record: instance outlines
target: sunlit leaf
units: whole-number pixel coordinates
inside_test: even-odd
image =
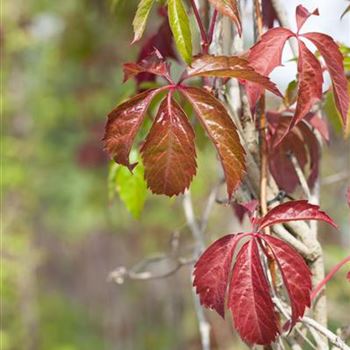
[[[168,14],[170,26],[173,34],[176,45],[181,56],[186,63],[190,64],[192,60],[192,40],[189,19],[184,6],[182,0],[168,0]]]
[[[310,16],[314,15],[318,16],[319,14],[319,13],[318,9],[315,9],[312,13],[307,10],[304,6],[300,5],[298,5],[296,9],[296,18],[297,28],[297,32],[299,32],[301,28],[306,21]]]
[[[267,77],[274,69],[282,64],[282,55],[283,49],[287,40],[294,35],[290,30],[283,28],[273,28],[266,32],[254,46],[249,50],[248,57],[249,65],[255,69],[255,71]],[[246,85],[246,89],[249,101],[251,107],[255,107],[256,103],[263,93],[261,86],[248,82]]]
[[[154,90],[148,90],[137,95],[116,107],[108,116],[108,120],[106,125],[104,138],[103,138],[105,149],[114,160],[118,163],[127,166],[131,171],[136,164],[130,164],[129,159],[129,155],[133,142],[145,116],[148,108],[152,100],[161,89],[156,89]]]
[[[281,96],[281,95],[275,84],[270,81],[267,77],[262,75],[257,72],[250,66],[248,61],[240,57],[234,56],[224,56],[202,55],[194,59],[191,65],[187,70],[188,74],[188,78],[197,76],[208,77],[233,78],[237,78],[241,80],[252,82],[259,84],[262,88],[266,88],[277,95]]]
[[[258,230],[263,230],[265,227],[285,222],[292,221],[318,220],[323,221],[331,225],[336,228],[338,227],[334,222],[325,212],[320,210],[319,206],[308,203],[306,200],[301,200],[297,201],[290,201],[279,205],[273,208],[262,218],[257,222]]]
[[[138,5],[136,13],[133,22],[134,33],[134,37],[133,42],[140,40],[144,32],[148,17],[150,13],[153,4],[155,0],[141,0]]]
[[[145,176],[148,185],[152,192],[159,194],[164,194],[170,196],[177,195],[189,187],[192,179],[196,172],[196,157],[194,139],[194,132],[185,114],[179,105],[168,95],[161,104],[151,129],[141,150],[145,168]]]
[[[297,104],[295,114],[291,123],[291,127],[297,124],[310,110],[315,103],[321,99],[322,95],[322,90],[323,78],[321,65],[317,59],[301,40],[298,42],[299,48],[298,71],[298,93]]]
[[[333,89],[334,96],[337,108],[340,113],[342,117],[343,125],[346,126],[347,120],[347,116],[349,109],[349,103],[350,99],[348,90],[347,85],[347,81],[346,76],[344,72],[343,60],[343,56],[340,51],[338,46],[331,37],[325,34],[319,33],[307,33],[302,35],[312,42],[317,48],[321,54],[324,59],[332,81]]]
[[[226,180],[228,197],[231,198],[233,192],[239,185],[245,173],[245,164],[244,159],[245,153],[240,141],[236,128],[228,113],[222,103],[206,90],[202,88],[187,87],[180,90],[192,105],[197,117],[215,146],[219,155],[224,171]]]

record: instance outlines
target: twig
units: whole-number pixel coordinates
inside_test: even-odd
[[[342,181],[350,178],[350,172],[345,170],[346,171],[344,171],[324,177],[321,181],[322,185],[330,185],[340,181]]]
[[[337,347],[342,350],[350,350],[350,347],[346,345],[344,341],[338,336],[325,327],[320,324],[314,320],[308,317],[303,317],[301,320],[302,323],[311,327],[327,338],[330,342],[333,345]]]
[[[209,195],[207,201],[205,208],[204,208],[200,224],[200,230],[204,233],[207,227],[208,222],[211,211],[213,206],[216,201],[217,195],[219,190],[220,184],[219,184],[215,186],[214,186]]]
[[[196,244],[193,254],[194,259],[197,260],[200,254],[205,248],[205,242],[202,228],[207,225],[199,224],[196,220],[190,191],[186,190],[183,197],[183,208],[187,223],[191,231]],[[199,329],[201,338],[202,350],[210,350],[210,325],[205,318],[204,311],[200,303],[199,297],[196,293],[195,289],[192,287],[192,291],[196,313],[199,324]],[[212,203],[208,199],[209,207],[211,207]],[[207,220],[209,213],[205,213],[206,220]],[[191,276],[192,285],[193,283],[193,276]],[[215,200],[216,193],[213,199]]]
[[[298,161],[294,155],[295,154],[290,154],[289,156],[291,161],[293,165],[300,183],[301,187],[303,190],[304,194],[305,194],[307,199],[310,201],[311,197],[311,194],[307,181],[303,172]]]
[[[329,340],[331,344],[336,346],[337,347],[342,350],[350,350],[350,347],[346,345],[344,341],[338,336],[316,321],[306,316],[304,316],[304,317],[300,319],[300,322],[307,326],[310,330],[310,327],[317,331],[317,332],[325,337]],[[287,308],[285,307],[284,306],[279,298],[273,297],[273,301],[277,308],[283,315],[285,317],[288,319],[292,316],[290,316],[290,311],[287,311]]]
[[[177,272],[181,267],[195,263],[195,258],[174,257],[170,255],[166,255],[162,254],[162,255],[151,257],[146,258],[142,260],[129,269],[123,266],[119,266],[108,274],[107,281],[112,282],[112,281],[118,284],[123,284],[126,279],[137,280],[147,280],[165,278],[170,276]],[[151,265],[155,264],[159,264],[159,269],[162,269],[161,264],[167,264],[167,270],[163,271],[159,273],[155,273],[148,270]]]
[[[199,225],[195,217],[195,215],[192,202],[190,190],[186,190],[183,196],[183,202],[182,200],[183,208],[187,224],[191,231],[194,239],[198,247],[197,248],[196,250],[197,258],[201,252],[205,249],[205,243],[203,235]]]
[[[347,263],[350,262],[350,256],[349,256],[345,258],[332,268],[330,272],[327,275],[314,289],[311,295],[311,300],[314,300],[320,291],[326,284],[335,274],[337,271]]]

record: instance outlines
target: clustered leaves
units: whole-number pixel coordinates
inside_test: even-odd
[[[311,274],[302,257],[290,246],[282,240],[263,233],[265,228],[276,224],[300,220],[322,220],[336,227],[332,219],[317,206],[303,200],[286,202],[272,209],[262,219],[252,218],[253,232],[227,235],[212,243],[201,256],[195,265],[194,276],[194,285],[203,305],[214,310],[224,318],[225,314],[225,300],[232,314],[234,325],[243,340],[248,343],[266,345],[272,343],[281,331],[280,322],[277,316],[271,296],[271,290],[278,294],[281,289],[268,281],[275,279],[268,278],[264,270],[265,263],[275,263],[280,274],[290,302],[292,311],[291,319],[286,321],[283,327],[283,331],[289,331],[304,313],[306,308],[310,306],[311,283]],[[231,271],[232,259],[238,247],[237,245],[244,241],[238,252]]]
[[[300,34],[300,30],[308,18],[313,15],[319,15],[318,10],[316,10],[311,13],[303,6],[299,5],[296,10],[297,33],[294,33],[288,29],[279,27],[271,29],[264,34],[259,41],[249,50],[248,59],[250,64],[258,72],[265,75],[269,75],[273,69],[282,64],[282,52],[287,40],[293,37],[297,39],[299,52],[298,63],[298,88],[296,106],[294,115],[290,122],[289,126],[282,138],[309,113],[314,104],[320,100],[322,96],[323,72],[322,66],[316,56],[308,49],[303,40],[306,39],[314,44],[323,58],[327,69],[331,77],[336,106],[342,118],[344,127],[347,122],[347,114],[349,107],[349,94],[347,86],[347,80],[344,72],[343,61],[343,57],[338,46],[331,37],[325,34],[315,32]],[[251,83],[247,83],[247,93],[251,106],[254,107],[261,96],[262,92],[261,88]]]
[[[314,107],[322,98],[323,73],[326,69],[331,77],[334,101],[344,127],[347,123],[349,108],[349,91],[343,65],[343,56],[338,46],[330,36],[316,32],[300,34],[300,30],[310,16],[319,15],[318,10],[310,12],[300,4],[296,10],[297,33],[282,27],[272,28],[277,19],[271,0],[263,0],[263,21],[269,29],[244,56],[217,56],[208,54],[217,15],[231,18],[240,36],[242,27],[237,0],[209,0],[214,12],[207,32],[194,1],[169,0],[160,2],[168,7],[160,7],[159,12],[163,19],[158,31],[144,43],[136,63],[131,62],[124,64],[124,81],[134,77],[137,81],[139,93],[123,102],[109,113],[103,141],[105,149],[115,162],[126,167],[121,171],[114,167],[113,179],[126,183],[129,190],[117,189],[124,200],[133,195],[139,197],[129,209],[138,217],[145,198],[145,186],[141,179],[143,175],[151,192],[171,196],[181,194],[189,187],[197,169],[195,139],[190,113],[184,104],[190,104],[194,115],[216,149],[224,172],[229,200],[243,179],[246,170],[245,155],[236,127],[223,103],[212,93],[216,79],[222,79],[223,86],[232,77],[244,86],[253,115],[258,101],[266,90],[283,97],[268,75],[282,63],[282,52],[289,38],[296,38],[298,50],[297,67],[297,80],[290,84],[283,99],[284,109],[266,112],[267,128],[266,139],[269,170],[280,189],[292,193],[300,182],[296,166],[304,172],[311,189],[314,185],[319,173],[320,146],[315,131],[328,141],[329,135],[327,126]],[[251,344],[271,344],[281,332],[290,330],[310,305],[311,281],[310,272],[303,258],[287,243],[264,232],[267,227],[294,220],[321,220],[335,226],[331,218],[318,207],[303,200],[287,202],[279,205],[260,218],[253,215],[257,206],[257,199],[240,205],[234,202],[233,207],[241,220],[245,213],[249,213],[253,227],[252,232],[226,235],[209,246],[196,263],[194,273],[194,284],[202,305],[215,310],[224,318],[226,303],[232,314],[235,327],[244,341]],[[135,43],[143,36],[152,7],[156,0],[140,0],[133,23]],[[283,328],[271,295],[281,295],[281,288],[275,284],[275,272],[280,276],[291,307],[291,320],[285,320]],[[129,156],[139,131],[148,116],[153,121],[149,132],[139,149],[144,167],[134,169],[137,164],[130,162]],[[191,7],[198,26],[201,42],[201,52],[193,56],[191,25],[187,10]],[[169,58],[179,62],[179,57],[188,65],[176,83],[171,76]],[[145,91],[142,83],[155,81],[157,76],[166,83]],[[323,61],[307,47],[305,42],[312,43],[317,49]],[[159,97],[160,101],[154,117],[148,112]],[[140,182],[141,192],[133,191],[131,187]],[[204,83],[202,88],[198,86],[198,77]],[[128,176],[127,169],[135,175]],[[178,56],[172,44],[176,45]]]
[[[156,51],[138,63],[128,63],[124,65],[124,81],[141,73],[150,73],[164,78],[171,84],[155,89],[149,89],[135,96],[118,106],[109,114],[104,139],[106,149],[116,162],[126,166],[132,171],[136,164],[129,164],[129,154],[137,133],[143,122],[152,101],[156,95],[166,92],[146,141],[141,150],[147,183],[152,192],[170,196],[179,194],[189,187],[191,181],[196,172],[196,156],[194,142],[194,132],[186,114],[175,100],[174,96],[175,92],[180,93],[192,106],[196,116],[216,148],[224,170],[229,198],[240,183],[245,172],[244,152],[235,126],[224,105],[211,93],[204,88],[194,87],[184,84],[184,80],[198,76],[203,77],[236,78],[254,82],[276,94],[280,94],[275,85],[267,78],[254,71],[245,59],[238,57],[204,55],[193,58],[192,65],[185,71],[186,75],[179,83],[173,84],[168,67],[160,52]]]

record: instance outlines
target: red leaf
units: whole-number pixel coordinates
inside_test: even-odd
[[[145,142],[141,149],[143,161],[145,168],[145,178],[151,191],[158,194],[164,194],[169,196],[176,195],[183,192],[190,184],[192,179],[196,172],[196,157],[194,139],[194,132],[185,114],[179,105],[172,99],[170,93],[161,104],[154,122]]]
[[[273,69],[282,64],[282,54],[284,46],[287,40],[294,35],[290,30],[283,28],[274,28],[263,34],[261,38],[249,51],[248,57],[249,65],[255,69],[255,71],[267,77],[273,70]],[[246,88],[249,101],[251,107],[254,107],[261,96],[263,92],[261,87],[248,82]]]
[[[273,28],[275,20],[276,21],[278,21],[280,23],[275,10],[271,2],[271,0],[262,0],[262,8],[263,24],[268,28]]]
[[[346,76],[344,71],[343,60],[343,56],[340,51],[338,46],[331,37],[325,34],[319,33],[307,33],[302,35],[311,41],[317,48],[323,57],[324,59],[331,78],[332,79],[335,102],[338,110],[342,117],[344,127],[347,121],[347,114],[349,107],[349,99],[350,99],[347,86],[347,81]]]
[[[239,35],[241,35],[242,31],[242,27],[237,2],[236,0],[209,0],[210,3],[215,7],[218,12],[225,16],[227,16],[233,20],[236,25]]]
[[[329,142],[330,137],[329,136],[329,131],[328,126],[325,120],[321,118],[321,116],[317,113],[313,113],[311,112],[306,115],[304,119],[315,129],[319,132],[326,142]]]
[[[208,308],[213,309],[217,312],[224,318],[225,312],[225,296],[228,283],[229,273],[231,266],[234,251],[237,244],[242,237],[241,235],[236,235],[230,234],[219,239],[210,245],[195,264],[194,271],[194,278],[193,285],[196,289],[197,294],[199,294],[201,304]]]
[[[301,122],[286,135],[280,143],[279,141],[288,129],[292,117],[283,116],[279,113],[273,113],[269,112],[266,114],[269,125],[268,144],[269,152],[268,157],[270,170],[272,175],[280,188],[289,193],[293,192],[295,188],[299,183],[299,178],[297,174],[293,163],[291,159],[291,154],[295,157],[301,169],[305,170],[307,163],[309,166],[308,184],[312,188],[318,176],[319,170],[319,143],[316,136],[304,122]]]
[[[318,9],[315,9],[311,14],[304,6],[300,5],[296,7],[296,15],[297,31],[298,33],[305,22],[310,16],[314,15],[318,16],[319,14],[319,13]]]
[[[248,343],[267,345],[274,341],[279,331],[279,320],[275,312],[271,296],[271,291],[261,260],[258,243],[259,243],[263,254],[277,263],[279,269],[289,297],[292,309],[292,318],[286,325],[292,327],[304,313],[306,307],[310,305],[311,281],[311,274],[303,259],[295,250],[282,240],[261,233],[245,233],[237,235],[228,235],[214,242],[201,256],[195,266],[194,275],[194,285],[199,296],[201,304],[215,310],[224,318],[225,308],[225,299],[231,267],[231,261],[239,241],[245,237],[250,237],[249,241],[242,245],[238,253],[232,270],[227,297],[227,306],[231,310],[235,327],[244,341]]]
[[[165,76],[168,72],[168,68],[166,63],[159,51],[155,50],[151,54],[147,56],[138,63],[126,63],[123,65],[124,75],[124,82],[133,77],[141,73],[149,73],[153,75]]]
[[[292,317],[290,327],[291,329],[300,317],[302,317],[305,311],[305,308],[310,306],[310,295],[312,286],[311,279],[311,274],[309,269],[302,257],[291,247],[288,244],[281,240],[268,235],[261,235],[260,237],[266,242],[267,242],[272,251],[274,258],[276,261],[281,272],[282,278],[287,291],[292,309]]]
[[[227,186],[228,197],[231,198],[233,192],[239,185],[245,173],[245,164],[244,159],[245,153],[240,141],[236,128],[228,113],[222,103],[211,94],[202,88],[188,87],[181,87],[181,91],[192,105],[200,122],[207,132],[210,138],[214,144],[217,150],[224,170]]]
[[[275,84],[270,81],[267,77],[262,75],[257,72],[250,66],[248,61],[240,57],[234,56],[222,56],[202,55],[194,59],[191,65],[187,70],[188,74],[188,78],[196,76],[209,77],[232,78],[237,78],[259,84],[263,90],[264,87],[277,95],[282,96]]]
[[[298,94],[296,111],[290,127],[290,129],[300,121],[309,112],[311,108],[322,96],[322,88],[323,78],[321,65],[314,55],[310,51],[303,42],[299,40],[298,42],[299,48],[298,71]]]
[[[145,116],[148,108],[155,95],[161,91],[161,89],[156,89],[154,90],[148,90],[137,95],[116,107],[108,116],[108,120],[105,129],[105,134],[103,139],[104,143],[104,148],[117,163],[127,166],[131,171],[136,164],[130,164],[129,159],[129,155],[133,142]]]
[[[346,276],[346,277],[350,283],[350,271],[349,271]]]
[[[255,239],[252,239],[243,245],[238,254],[233,270],[229,291],[228,304],[233,316],[235,327],[244,341],[248,343],[261,344],[269,344],[274,341],[279,332],[278,325],[278,320],[275,313],[273,303],[271,299],[269,287],[260,259],[258,247]]]
[[[297,201],[290,201],[279,205],[268,211],[268,213],[257,222],[258,230],[259,231],[263,230],[265,227],[273,225],[290,221],[318,220],[326,222],[336,228],[338,227],[331,218],[324,212],[319,209],[319,206],[308,203],[306,200],[301,200]]]
[[[239,203],[233,203],[232,206],[234,212],[240,223],[242,223],[245,214],[248,214],[249,218],[250,217],[253,215],[258,205],[259,204],[257,200],[252,200],[247,202],[238,204]]]

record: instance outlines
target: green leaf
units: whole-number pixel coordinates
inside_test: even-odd
[[[133,43],[141,39],[142,36],[146,25],[147,20],[153,4],[155,0],[141,0],[139,4],[133,21],[134,35]]]
[[[190,26],[189,19],[184,6],[181,0],[168,0],[168,13],[170,26],[174,37],[177,48],[180,54],[186,63],[190,64],[192,60],[192,42]]]
[[[114,193],[117,192],[120,198],[128,210],[134,218],[139,218],[142,212],[146,198],[147,194],[147,187],[146,183],[144,179],[144,169],[143,164],[139,161],[138,165],[135,168],[132,173],[125,167],[119,165],[115,163],[111,166],[109,174],[109,197],[112,198],[114,197]]]

